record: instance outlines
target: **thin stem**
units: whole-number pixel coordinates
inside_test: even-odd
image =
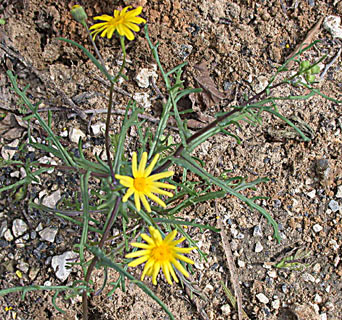
[[[113,93],[114,92],[113,87],[114,89],[114,84],[112,81],[111,84],[109,97],[109,101],[108,105],[106,122],[105,139],[105,146],[106,150],[107,160],[110,170],[113,182],[115,181],[115,175],[111,159],[110,144],[109,130],[110,126],[110,121],[112,109]]]
[[[109,235],[110,230],[116,218],[121,201],[121,197],[117,197],[116,200],[113,210],[112,210],[110,218],[102,237],[98,246],[101,250],[103,248],[104,244],[107,239]],[[83,316],[83,320],[88,320],[88,301],[87,290],[84,290],[82,294],[82,302]],[[95,267],[98,260],[96,256],[92,259],[91,263],[88,268],[85,278],[85,283],[89,283],[91,276],[92,273]]]

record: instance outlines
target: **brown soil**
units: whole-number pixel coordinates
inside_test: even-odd
[[[200,223],[217,226],[217,215],[223,219],[238,268],[244,308],[250,319],[295,319],[293,314],[302,319],[341,319],[342,298],[341,289],[342,265],[340,261],[342,241],[342,199],[335,196],[342,183],[342,135],[341,106],[319,97],[307,100],[278,104],[279,111],[287,117],[295,117],[310,126],[311,142],[303,142],[281,121],[264,113],[263,123],[257,127],[244,123],[235,132],[242,140],[241,144],[226,136],[215,136],[195,150],[196,156],[203,160],[208,170],[217,176],[227,170],[229,175],[246,177],[248,181],[267,176],[270,180],[245,195],[269,197],[259,202],[279,224],[283,240],[279,245],[272,237],[272,229],[261,215],[231,197],[216,200],[217,212],[213,201],[196,206],[179,214]],[[111,1],[82,0],[89,18],[104,13],[111,14],[114,8],[143,5],[143,18],[148,21],[151,40],[160,42],[159,54],[166,71],[183,62],[189,62],[183,77],[187,86],[196,86],[194,66],[205,60],[212,78],[220,92],[224,92],[230,98],[209,106],[194,107],[193,130],[206,124],[204,120],[228,109],[230,104],[242,102],[245,95],[252,96],[262,81],[274,73],[322,16],[342,15],[342,3],[337,1],[231,1],[217,0]],[[105,108],[107,88],[99,79],[99,72],[76,47],[54,39],[60,36],[82,43],[91,51],[85,31],[69,15],[72,3],[47,0],[4,0],[0,7],[0,18],[6,19],[6,25],[0,25],[0,107],[15,112],[20,106],[10,87],[5,71],[10,70],[17,74],[20,85],[30,84],[30,93],[35,102],[42,100],[44,107],[70,107],[69,98],[83,111]],[[0,238],[0,288],[33,284],[42,285],[48,281],[53,285],[60,284],[51,267],[51,257],[69,250],[80,232],[50,216],[28,211],[26,204],[13,203],[14,193],[6,193],[0,197],[0,218],[11,228],[14,218],[24,219],[31,233],[41,222],[44,227],[52,225],[60,228],[57,241],[48,244],[39,258],[33,256],[34,249],[40,244],[39,240],[23,239],[24,245]],[[181,287],[168,285],[161,279],[156,287],[150,286],[178,319],[238,319],[233,306],[230,314],[224,314],[224,306],[229,303],[222,287],[221,280],[232,290],[227,262],[222,247],[220,235],[208,231],[201,233],[189,227],[188,232],[208,256],[207,262],[192,254],[196,263],[192,280],[207,299],[190,298]],[[168,318],[156,303],[133,284],[127,283],[127,292],[117,290],[111,298],[105,298],[106,291],[91,300],[92,319],[164,319]],[[59,306],[68,312],[64,315],[55,310],[51,303],[52,295],[46,292],[33,292],[20,302],[20,294],[11,294],[0,298],[0,318],[8,319],[43,319],[81,319],[81,305],[78,297],[68,301],[57,299]],[[138,88],[135,78],[142,68],[153,70],[154,63],[142,30],[128,46],[128,64],[125,72],[129,79],[120,86],[130,94],[145,92],[149,98],[157,95],[151,84],[147,89]],[[56,134],[75,126],[86,132],[89,143],[94,142],[87,124],[105,120],[102,113],[82,120],[78,116],[68,119],[69,112],[54,112],[53,123]],[[341,42],[321,27],[314,38],[322,41],[305,54],[311,62],[327,53],[329,62],[341,46]],[[317,85],[324,94],[341,100],[341,57]],[[117,71],[121,57],[118,40],[98,39],[98,44],[107,66]],[[304,248],[309,254],[299,269],[277,269],[273,265],[287,256],[295,253]],[[24,140],[21,125],[14,121],[15,131],[0,138],[1,148],[18,138]],[[152,127],[160,111],[159,104],[152,100],[152,105],[144,111]],[[31,193],[54,189],[57,183],[47,176],[42,183],[33,187]],[[1,168],[3,185],[17,181],[11,174],[18,168]],[[116,93],[117,109],[123,109],[130,97]],[[15,272],[22,261],[30,265],[20,280]],[[69,185],[58,183],[63,192],[78,185],[70,175]],[[121,116],[114,115],[112,133],[117,133]],[[131,132],[129,148],[136,150],[136,132]],[[328,159],[328,170],[319,170],[320,159]],[[100,287],[103,274],[99,271],[93,279]],[[70,283],[81,274],[75,270],[65,283]],[[264,304],[256,296],[262,292],[270,301]],[[333,199],[339,204],[339,210],[333,211],[329,205]],[[289,90],[280,88],[274,95],[290,94]],[[262,236],[254,234],[255,226],[261,226]],[[255,252],[256,242],[262,243],[263,251]],[[33,269],[40,269],[35,277],[29,276]],[[113,282],[118,275],[113,272],[108,274]],[[317,224],[323,228],[316,233],[313,228]],[[155,85],[162,88],[160,75]],[[103,148],[103,137],[96,139]],[[138,278],[140,270],[133,271]]]

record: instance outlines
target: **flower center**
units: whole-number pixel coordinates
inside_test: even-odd
[[[163,244],[159,246],[158,246],[153,249],[152,248],[151,256],[157,261],[161,262],[166,261],[170,261],[172,256],[172,253],[168,245],[163,245]]]
[[[138,191],[142,192],[146,191],[147,186],[146,179],[142,177],[138,178],[135,178],[133,184],[134,184],[134,188]]]
[[[124,17],[116,17],[118,18],[111,19],[109,23],[114,26],[116,26],[120,24],[123,24],[125,20]]]

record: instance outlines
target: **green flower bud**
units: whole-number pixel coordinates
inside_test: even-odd
[[[311,84],[312,83],[315,81],[315,75],[310,75],[312,74],[306,76],[306,81]]]
[[[320,67],[317,65],[314,66],[310,69],[312,74],[316,74],[320,73]]]
[[[304,62],[303,60],[300,64],[300,70],[302,70],[306,69],[310,67],[310,62],[306,60]]]
[[[87,15],[83,7],[79,5],[75,5],[72,7],[71,14],[72,16],[74,20],[75,20],[83,25],[85,25],[85,22],[87,18]]]

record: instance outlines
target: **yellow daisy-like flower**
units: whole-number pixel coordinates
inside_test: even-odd
[[[154,194],[159,194],[173,197],[172,193],[159,188],[176,189],[176,187],[170,184],[159,182],[156,181],[171,176],[175,173],[172,171],[168,171],[152,175],[150,175],[159,158],[159,154],[155,155],[152,161],[147,168],[145,168],[147,163],[147,153],[144,151],[138,168],[137,163],[137,156],[136,152],[133,152],[132,161],[132,172],[133,178],[128,176],[124,176],[116,174],[115,178],[120,180],[120,184],[128,188],[128,190],[121,201],[126,202],[130,196],[134,194],[135,206],[139,212],[141,208],[140,200],[148,213],[152,211],[146,197],[148,197],[161,206],[165,208],[166,204]]]
[[[189,277],[189,274],[178,260],[191,264],[195,262],[181,254],[186,254],[197,248],[196,247],[184,248],[177,247],[177,245],[184,241],[186,237],[173,241],[177,234],[177,230],[174,230],[163,239],[159,231],[150,225],[149,229],[151,237],[146,234],[141,234],[141,237],[148,243],[131,243],[132,246],[143,249],[138,251],[127,254],[125,258],[133,258],[140,257],[127,264],[131,267],[135,267],[145,262],[146,262],[141,278],[142,282],[145,276],[152,276],[152,282],[155,286],[157,283],[157,277],[161,267],[168,283],[172,285],[171,275],[175,282],[179,282],[174,269],[174,268],[178,269],[185,277]]]
[[[107,36],[108,39],[112,38],[114,32],[117,31],[120,36],[126,36],[128,40],[134,40],[134,35],[131,30],[136,32],[140,31],[140,27],[136,24],[146,23],[146,20],[140,17],[136,17],[143,11],[141,6],[133,10],[126,12],[132,6],[126,6],[122,11],[114,10],[114,16],[107,15],[103,15],[92,18],[95,20],[101,20],[106,22],[97,23],[90,27],[90,30],[94,30],[90,33],[93,35],[93,40],[101,32],[100,36],[103,37]]]

